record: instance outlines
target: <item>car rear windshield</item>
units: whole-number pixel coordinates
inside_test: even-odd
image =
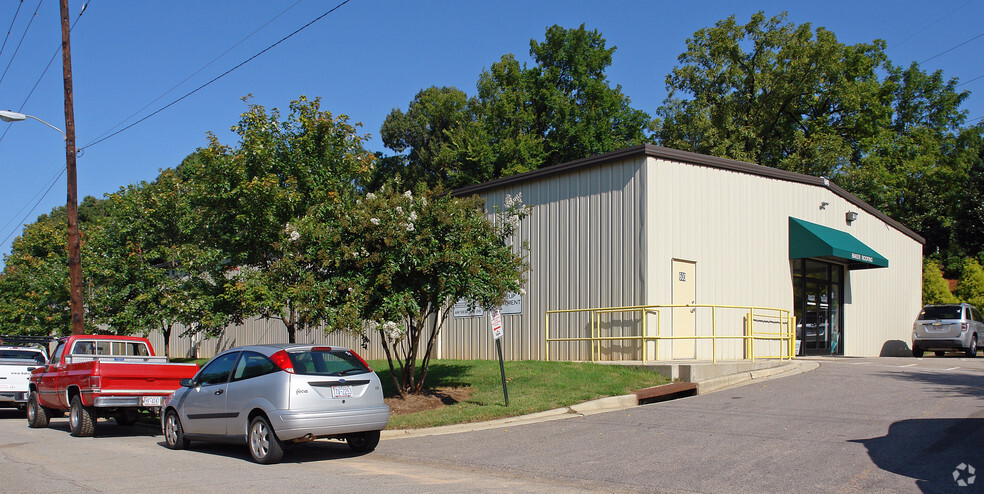
[[[349,351],[345,350],[309,350],[305,351],[289,351],[288,353],[296,374],[305,375],[336,376],[369,372],[361,360]]]
[[[7,360],[33,360],[39,364],[43,364],[45,359],[44,355],[39,352],[28,350],[4,349],[0,349],[0,359]]]
[[[934,306],[932,307],[925,307],[920,314],[920,320],[953,319],[962,319],[962,306]]]

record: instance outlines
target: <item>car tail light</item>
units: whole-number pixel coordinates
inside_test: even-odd
[[[271,359],[279,368],[288,373],[292,374],[295,372],[292,363],[288,354],[285,350],[281,350],[271,355]]]
[[[354,356],[364,365],[367,370],[371,371],[371,368],[365,360],[359,355],[354,351],[350,350],[348,351]]]
[[[328,352],[332,351],[332,347],[314,347],[310,350],[312,351],[323,352]]]
[[[961,331],[966,331],[968,328],[968,323],[966,322],[961,322]]]

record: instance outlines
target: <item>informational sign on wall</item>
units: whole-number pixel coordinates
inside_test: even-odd
[[[522,295],[518,293],[509,293],[499,311],[503,315],[520,315],[523,311]],[[453,316],[460,318],[483,316],[485,311],[479,306],[469,309],[470,303],[469,301],[462,299],[456,302],[453,308]]]
[[[466,300],[462,299],[456,302],[453,308],[453,316],[461,318],[464,317],[475,317],[484,315],[484,311],[480,306],[476,305],[472,308],[468,307],[473,304]]]
[[[518,293],[509,293],[507,296],[500,310],[501,313],[505,315],[517,315],[522,314],[522,296]]]

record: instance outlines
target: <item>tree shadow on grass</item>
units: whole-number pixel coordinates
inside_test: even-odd
[[[465,373],[469,370],[468,366],[452,363],[432,362],[429,366],[425,384],[425,388],[432,389],[437,388],[460,387],[468,387],[473,385],[465,376]],[[398,395],[390,370],[387,365],[374,369],[379,377],[382,385],[384,397],[392,397]],[[416,375],[419,380],[420,370],[418,366]],[[400,369],[397,367],[396,371],[399,375]]]

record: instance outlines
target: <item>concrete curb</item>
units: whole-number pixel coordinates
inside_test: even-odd
[[[626,409],[638,406],[638,398],[634,393],[620,396],[605,397],[564,408],[560,408],[526,415],[483,422],[452,425],[420,429],[382,430],[380,439],[394,439],[431,436],[492,429],[580,417],[607,412]],[[819,367],[819,363],[812,361],[795,361],[784,365],[712,378],[697,382],[699,395],[739,386],[753,381],[768,379],[773,377],[799,374]]]
[[[738,386],[749,383],[750,381],[766,379],[780,375],[785,376],[789,376],[813,370],[819,367],[819,363],[814,361],[794,361],[783,365],[775,367],[733,374],[697,381],[698,387],[698,394],[705,394]]]

